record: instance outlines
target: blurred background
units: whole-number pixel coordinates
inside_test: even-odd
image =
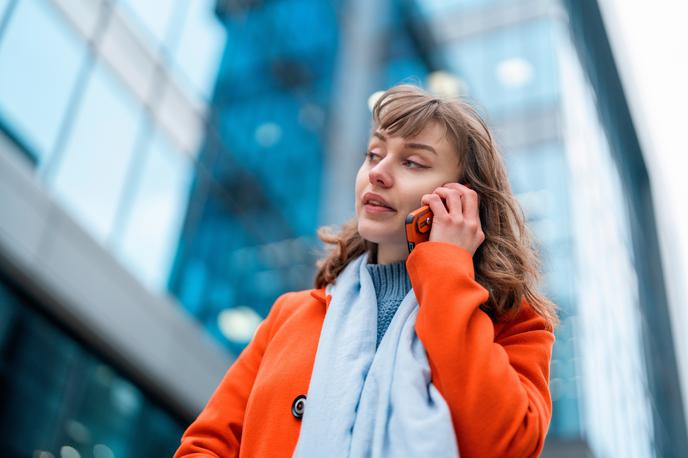
[[[0,451],[6,457],[171,457],[181,435],[282,292],[312,288],[315,260],[322,247],[314,233],[320,225],[340,224],[354,215],[354,177],[367,144],[371,103],[378,92],[400,82],[415,82],[441,94],[463,96],[475,104],[493,128],[507,163],[511,183],[536,238],[543,262],[543,291],[560,307],[561,319],[550,370],[554,412],[543,457],[684,457],[687,440],[688,338],[681,326],[688,321],[688,230],[685,121],[686,91],[686,11],[681,2],[598,0],[0,0]]]

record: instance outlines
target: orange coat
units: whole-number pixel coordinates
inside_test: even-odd
[[[538,456],[543,447],[551,416],[552,404],[548,386],[551,351],[555,339],[544,319],[535,313],[525,300],[515,320],[496,324],[478,307],[490,297],[488,291],[475,281],[472,256],[467,250],[450,243],[430,241],[418,245],[407,258],[406,265],[419,306],[415,330],[427,352],[433,383],[443,396],[450,409],[461,457],[525,457]],[[330,298],[323,289],[285,293],[277,299],[268,316],[258,328],[253,339],[229,369],[204,409],[183,435],[175,457],[291,457],[297,443],[301,422],[292,411],[294,401],[298,396],[307,394],[323,320]]]

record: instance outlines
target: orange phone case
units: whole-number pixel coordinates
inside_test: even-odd
[[[417,244],[427,241],[429,239],[432,222],[433,214],[429,206],[425,205],[408,214],[405,221],[406,235],[409,253],[410,253]]]

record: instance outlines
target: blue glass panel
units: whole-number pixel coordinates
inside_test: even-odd
[[[182,432],[181,423],[150,400],[144,392],[103,360],[33,309],[34,305],[16,293],[0,277],[0,400],[0,449],[3,457],[56,456],[113,456],[125,458],[171,456],[178,445]]]
[[[561,325],[556,332],[556,340],[553,351],[550,379],[550,386],[553,404],[553,416],[550,424],[549,435],[560,438],[575,438],[580,436],[580,418],[577,376],[576,359],[572,327],[574,322],[570,319],[562,319]],[[558,301],[556,305],[563,305]]]
[[[111,229],[130,160],[133,154],[137,131],[142,122],[142,109],[138,104],[109,71],[98,65],[86,87],[83,103],[77,114],[75,122],[53,181],[55,191],[70,212],[98,238],[102,240],[107,237]]]
[[[7,6],[9,5],[10,0],[0,0],[0,24],[2,24],[2,20],[3,21]]]
[[[412,77],[422,84],[427,74],[427,67],[417,59],[416,59],[410,57],[408,58],[397,59],[388,63],[384,68],[383,84],[381,88],[386,89],[394,85],[407,81],[407,78]]]
[[[294,95],[286,92],[275,92],[254,96],[249,104],[239,104],[226,107],[221,114],[223,132],[227,137],[226,141],[241,165],[257,175],[261,184],[275,203],[276,210],[284,214],[300,233],[309,233],[314,226],[315,214],[310,204],[317,203],[319,180],[316,172],[320,166],[320,153],[322,146],[315,135],[298,122],[298,113],[302,105]]]
[[[61,19],[46,2],[28,0],[17,3],[0,45],[0,117],[4,119],[4,123],[32,149],[31,153],[41,158],[51,153],[56,138],[86,50],[83,44],[66,28]]]
[[[148,0],[144,1],[128,0],[122,0],[122,3],[135,20],[141,27],[142,30],[152,35],[160,43],[164,42],[167,33],[175,12],[175,7],[182,7],[183,1],[177,0]]]
[[[242,20],[229,23],[227,27],[229,37],[241,37],[227,43],[219,78],[246,76],[246,81],[241,80],[235,90],[241,94],[246,94],[245,84],[256,84],[250,79],[264,80],[277,77],[279,73],[291,73],[290,78],[315,78],[331,72],[335,52],[335,46],[338,38],[336,24],[337,18],[330,2],[321,2],[310,0],[297,0],[288,2],[269,2],[259,9],[248,10]],[[300,61],[307,61],[309,65],[296,65]]]
[[[190,82],[193,88],[206,98],[210,97],[225,40],[225,31],[213,11],[216,0],[201,0],[189,2],[185,17],[185,21],[180,31],[177,48],[174,52],[174,60],[177,67]]]
[[[571,236],[571,228],[569,211],[568,182],[568,168],[562,144],[550,144],[538,146],[527,150],[522,150],[506,155],[505,160],[513,190],[517,194],[536,192],[535,205],[531,212],[531,227],[539,240],[546,243],[553,243],[559,240],[568,240]]]
[[[568,196],[568,170],[563,146],[559,144],[548,144],[512,152],[505,157],[513,190],[523,200],[530,203],[523,208],[529,219],[528,223],[536,238],[542,245],[541,250],[544,278],[543,292],[559,306],[561,325],[555,333],[557,338],[553,350],[550,384],[554,407],[550,430],[550,435],[561,438],[576,438],[580,433],[580,418],[573,332],[573,322],[570,318],[575,302],[575,269],[572,259],[572,234]]]
[[[122,239],[118,243],[121,256],[130,268],[151,288],[159,290],[165,289],[175,248],[178,242],[182,219],[187,207],[188,194],[193,162],[170,145],[161,133],[153,136],[153,141],[142,165],[140,182],[137,187],[130,214]]]
[[[554,51],[553,22],[548,19],[524,22],[514,27],[502,29],[448,45],[447,56],[451,69],[467,82],[470,97],[476,101],[494,117],[517,111],[524,111],[557,102],[559,82],[556,56]]]
[[[508,2],[512,2],[515,0],[419,0],[418,3],[422,12],[430,15],[437,14],[445,14],[449,12],[456,13],[463,13],[472,10],[490,6],[498,3],[503,4]]]

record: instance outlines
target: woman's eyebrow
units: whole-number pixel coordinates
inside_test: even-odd
[[[413,143],[405,143],[405,147],[415,149],[421,149],[429,151],[436,155],[438,155],[434,148],[430,146],[425,144]]]
[[[406,148],[417,149],[421,149],[429,151],[436,155],[438,155],[435,149],[428,145],[419,143],[405,143],[404,146]],[[378,131],[373,132],[373,136],[379,139],[384,142],[386,142],[386,136]]]

